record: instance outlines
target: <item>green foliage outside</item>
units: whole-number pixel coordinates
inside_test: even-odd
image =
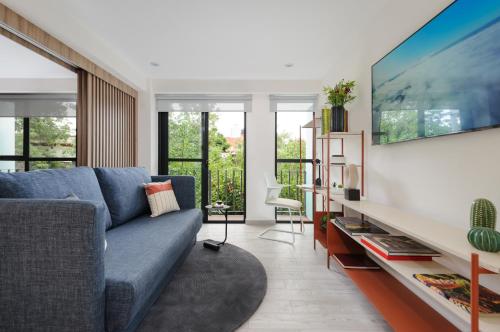
[[[231,151],[231,146],[225,136],[218,131],[216,124],[219,116],[215,113],[209,113],[209,162],[210,184],[209,201],[221,200],[232,206],[232,213],[242,213],[245,207],[244,196],[244,142],[242,137],[235,143],[235,149]],[[201,113],[176,112],[169,114],[169,158],[202,158],[201,119]],[[279,182],[293,185],[283,190],[282,197],[297,199],[303,198],[295,185],[300,183],[299,163],[278,163],[277,177]],[[196,189],[197,205],[201,207],[201,161],[169,161],[169,173],[173,175],[193,175],[196,180]],[[299,140],[291,138],[290,134],[285,132],[278,135],[277,139],[278,153],[278,158],[287,159],[299,159]],[[305,155],[305,145],[304,140],[302,145],[303,155]],[[249,168],[253,160],[248,160]]]
[[[305,177],[305,167],[303,164],[302,175],[300,172],[300,163],[284,162],[278,162],[277,167],[276,176],[279,183],[290,186],[283,188],[281,195],[281,197],[293,199],[302,201],[304,207],[305,205],[305,197],[302,191],[297,188],[297,185],[304,183]],[[278,159],[293,159],[300,160],[300,140],[292,138],[290,134],[291,133],[285,132],[278,133],[277,138],[277,149]],[[302,142],[302,156],[306,156],[306,144],[304,140]],[[284,211],[278,211],[281,213]]]
[[[226,138],[217,130],[216,123],[218,119],[218,115],[214,113],[209,113],[209,167],[211,191],[211,201],[221,200],[232,206],[231,211],[244,212],[244,139],[238,141],[234,151],[230,151],[230,145]],[[202,155],[201,120],[201,113],[179,112],[179,113],[169,113],[169,158],[192,158],[201,159]],[[201,162],[195,161],[170,161],[169,166],[169,173],[173,175],[193,175],[196,179],[197,206],[201,206]]]
[[[74,119],[66,118],[41,117],[39,118],[30,118],[29,121],[30,130],[29,134],[30,142],[30,158],[46,157],[61,158],[76,158],[76,138],[74,129],[71,128],[74,123]],[[55,168],[65,168],[74,167],[74,163],[70,161],[31,161],[29,170]],[[16,155],[23,155],[23,118],[16,118],[15,127],[15,149]]]

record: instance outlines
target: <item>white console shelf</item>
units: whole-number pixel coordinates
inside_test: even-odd
[[[404,234],[441,252],[449,254],[464,260],[470,262],[471,253],[475,253],[479,254],[479,263],[481,267],[495,273],[500,273],[500,253],[491,253],[477,250],[468,243],[467,236],[467,230],[449,225],[381,204],[372,202],[367,200],[355,201],[346,200],[342,195],[331,195],[331,200],[371,218]]]
[[[467,231],[462,229],[441,223],[384,205],[365,200],[357,201],[346,200],[342,195],[331,195],[331,200],[357,212],[374,219],[379,222],[381,227],[385,225],[406,235],[418,241],[430,246],[444,254],[448,254],[470,262],[471,253],[478,253],[480,266],[492,272],[500,273],[500,253],[491,253],[478,251],[469,244],[466,237]],[[442,315],[457,325],[462,330],[467,329],[470,319],[470,314],[445,299],[415,279],[412,275],[420,273],[454,273],[436,261],[390,261],[382,258],[365,247],[367,254],[383,268],[406,286]],[[500,331],[500,315],[480,315],[479,324],[481,331]],[[351,236],[331,220],[331,223],[361,245],[360,236]]]

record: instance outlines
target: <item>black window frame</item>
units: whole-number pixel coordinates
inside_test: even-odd
[[[0,161],[19,161],[24,162],[24,172],[30,171],[30,163],[38,161],[45,161],[49,162],[54,161],[65,161],[74,162],[76,167],[77,159],[77,151],[78,147],[77,140],[79,138],[76,138],[75,143],[75,158],[57,157],[30,157],[30,117],[23,117],[23,151],[22,155],[0,155]],[[75,129],[78,131],[78,128]]]
[[[204,216],[203,223],[211,223],[218,224],[225,223],[225,220],[216,220],[214,221],[208,220],[208,215],[204,206],[208,204],[208,192],[209,188],[207,188],[209,180],[208,164],[209,154],[209,112],[199,112],[203,115],[201,117],[202,153],[200,158],[177,158],[169,156],[169,112],[158,112],[158,174],[163,175],[169,175],[169,162],[200,162],[202,171],[201,178],[201,206]],[[247,131],[246,127],[247,121],[247,112],[243,112],[244,120],[244,137],[243,150],[244,156],[243,188],[244,192],[243,199],[244,203],[243,220],[230,221],[231,224],[241,224],[246,222],[247,210],[247,155]]]

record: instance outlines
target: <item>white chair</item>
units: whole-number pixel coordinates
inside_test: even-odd
[[[265,204],[276,207],[288,209],[289,214],[290,218],[290,222],[291,230],[289,231],[275,228],[276,226],[271,227],[262,232],[258,237],[263,239],[286,243],[294,245],[295,241],[295,235],[297,234],[301,235],[304,234],[304,227],[301,208],[302,208],[302,204],[300,201],[289,199],[284,198],[280,198],[280,194],[285,185],[279,184],[274,176],[266,174],[267,193],[266,195]],[[292,234],[292,241],[288,241],[266,237],[263,235],[270,231],[276,232],[280,232]],[[291,211],[292,210],[298,211],[300,216],[300,232],[295,232]]]

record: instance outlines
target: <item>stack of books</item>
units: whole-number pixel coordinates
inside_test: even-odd
[[[363,235],[361,238],[361,243],[368,249],[387,260],[403,260],[426,261],[430,261],[434,257],[440,256],[440,253],[417,242],[405,236],[387,235]]]
[[[387,232],[380,228],[370,223],[359,218],[351,217],[337,217],[335,220],[335,224],[344,231],[348,234],[352,236],[357,236],[375,234],[388,234]]]
[[[412,276],[429,288],[457,306],[469,313],[471,312],[470,299],[470,280],[458,274],[415,274]],[[500,295],[483,286],[479,286],[479,313],[482,315],[496,315],[500,314]]]

